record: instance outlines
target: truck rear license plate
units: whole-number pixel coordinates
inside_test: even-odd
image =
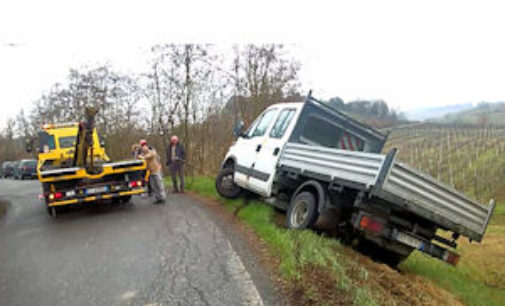
[[[106,192],[108,190],[107,186],[104,186],[100,187],[95,187],[86,189],[86,194],[94,194]]]
[[[421,247],[422,243],[422,241],[409,235],[405,234],[399,231],[396,237],[396,240],[407,245],[412,247],[418,249]]]

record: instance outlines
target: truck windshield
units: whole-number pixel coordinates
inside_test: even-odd
[[[58,139],[60,148],[67,148],[72,147],[75,145],[75,141],[76,137],[74,136],[69,136],[65,137],[61,137]]]
[[[247,137],[250,138],[258,136],[263,136],[265,133],[270,124],[273,119],[275,114],[277,113],[277,109],[271,109],[267,111],[261,116],[261,117],[254,122],[250,129],[247,133]]]
[[[47,147],[48,150],[52,150],[55,149],[55,143],[54,136],[49,134],[46,132],[45,131],[41,131],[38,136],[39,140],[39,152],[41,153],[45,152],[44,147]]]

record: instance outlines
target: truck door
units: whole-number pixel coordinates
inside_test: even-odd
[[[282,149],[288,138],[293,125],[292,123],[296,121],[298,107],[293,107],[287,106],[283,108],[280,108],[273,125],[265,134],[261,143],[256,147],[257,153],[256,158],[251,168],[251,173],[248,188],[266,197],[271,195],[273,181],[276,172],[276,168],[280,155]]]
[[[276,116],[278,109],[276,108],[269,108],[260,115],[251,125],[249,129],[244,136],[238,139],[233,149],[236,157],[236,161],[234,179],[235,183],[245,188],[249,188],[249,180],[251,176],[251,171],[265,137],[265,134],[272,124],[273,120]]]

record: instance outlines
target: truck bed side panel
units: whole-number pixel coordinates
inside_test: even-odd
[[[414,205],[431,212],[435,215],[441,218],[442,224],[453,224],[461,230],[455,230],[475,240],[480,241],[484,233],[487,221],[491,212],[488,208],[470,200],[462,194],[451,187],[444,184],[425,174],[399,162],[395,162],[387,179],[382,187],[383,190],[406,200],[408,205]]]
[[[292,168],[300,169],[302,173],[305,171],[315,172],[329,177],[333,180],[338,179],[358,183],[368,188],[374,185],[381,167],[384,161],[384,155],[333,149],[329,148],[288,143],[284,149],[279,162],[280,167],[284,166]]]

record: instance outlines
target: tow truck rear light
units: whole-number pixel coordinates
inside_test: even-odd
[[[140,181],[134,181],[130,182],[130,186],[131,188],[140,187],[142,186],[142,181],[138,180]]]
[[[454,266],[455,266],[458,264],[459,260],[459,254],[449,251],[446,251],[446,253],[443,257],[443,260]]]
[[[372,218],[368,216],[363,216],[360,221],[360,228],[374,233],[376,234],[380,234],[384,228],[384,224],[376,219]]]
[[[66,197],[72,197],[76,195],[74,194],[76,194],[74,190],[69,190],[71,191],[68,191],[65,193]]]
[[[57,200],[62,198],[63,197],[63,193],[59,192],[55,192],[57,193],[50,193],[49,196],[49,200]]]

